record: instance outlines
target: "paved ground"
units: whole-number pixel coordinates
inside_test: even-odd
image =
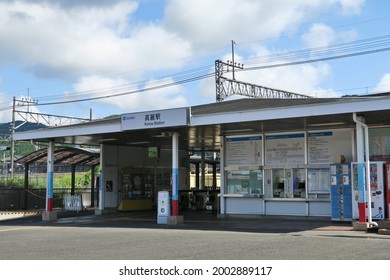
[[[41,213],[41,211],[0,211],[0,221],[11,220],[21,218],[34,216],[42,214]]]
[[[148,211],[144,212],[114,212],[103,215],[95,215],[93,210],[80,212],[58,212],[58,220],[54,222],[45,222],[41,221],[41,211],[28,211],[0,212],[0,225],[27,225],[33,223],[42,226],[56,226],[65,225],[69,226],[73,224],[80,226],[88,226],[90,223],[97,227],[106,227],[107,225],[115,227],[125,227],[129,226],[134,227],[160,228],[173,229],[189,229],[227,231],[248,232],[288,233],[308,231],[321,232],[325,232],[365,237],[367,232],[359,232],[353,231],[352,226],[350,222],[332,222],[327,219],[311,219],[288,217],[290,218],[272,217],[252,217],[246,216],[218,218],[214,212],[205,212],[189,211],[184,213],[184,224],[178,225],[158,225],[156,214]]]
[[[152,212],[114,213],[97,216],[90,211],[80,213],[60,212],[57,222],[43,222],[40,215],[33,215],[0,221],[0,238],[1,244],[0,259],[30,260],[53,259],[136,259],[140,260],[165,259],[169,260],[180,259],[215,259],[242,259],[299,260],[354,259],[373,259],[390,260],[390,235],[353,231],[351,223],[338,223],[325,220],[259,217],[255,218],[242,217],[217,218],[214,213],[189,212],[184,214],[185,223],[180,225],[157,225],[156,214]]]

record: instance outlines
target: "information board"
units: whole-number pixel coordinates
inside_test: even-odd
[[[158,197],[157,216],[157,223],[160,224],[167,224],[168,222],[168,216],[170,216],[170,203],[169,192],[167,191],[159,191],[158,193]]]
[[[243,166],[258,165],[262,165],[262,136],[257,135],[255,136],[226,137],[226,166]]]
[[[339,160],[342,155],[344,158],[345,162],[350,162],[352,159],[352,139],[351,130],[335,130],[332,131],[309,132],[308,137],[308,160],[309,164],[328,164],[333,163]]]
[[[266,135],[265,139],[265,160],[267,165],[292,164],[305,164],[305,137],[304,133],[296,133],[294,134]]]
[[[308,192],[311,193],[330,193],[331,189],[330,184],[331,186],[330,179],[330,172],[328,168],[323,168],[325,169],[308,169]]]

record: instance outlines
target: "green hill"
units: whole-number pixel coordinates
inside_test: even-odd
[[[42,124],[34,123],[27,122],[18,128],[16,131],[26,131],[38,129],[48,127]],[[11,129],[12,123],[10,122],[6,123],[1,123],[0,126],[0,134],[3,135],[10,135],[11,133]],[[15,123],[15,127],[17,127],[24,122],[22,121],[16,121]]]
[[[11,129],[12,123],[8,122],[9,123],[0,123],[0,146],[11,146],[10,137],[11,133]],[[16,157],[24,156],[36,150],[35,146],[28,142],[15,142],[15,153]],[[27,122],[22,125],[23,121],[15,121],[15,127],[21,126],[16,130],[17,132],[24,131],[33,130],[47,127],[43,124],[31,123]],[[10,157],[10,151],[6,151],[4,157]]]

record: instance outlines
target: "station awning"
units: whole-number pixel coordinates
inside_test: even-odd
[[[65,165],[84,165],[91,166],[99,164],[100,160],[100,149],[87,149],[83,148],[67,147],[63,146],[61,147],[55,147],[54,154],[54,164]],[[20,164],[38,164],[47,165],[47,148],[43,148],[27,155],[15,161]]]

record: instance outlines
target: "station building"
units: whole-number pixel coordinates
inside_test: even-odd
[[[54,175],[50,156],[56,144],[68,144],[100,147],[100,166],[99,207],[97,214],[118,207],[128,210],[153,209],[156,205],[158,191],[169,190],[172,201],[172,216],[178,216],[180,193],[190,189],[190,154],[209,151],[219,154],[220,177],[217,212],[222,215],[266,215],[316,217],[332,217],[333,208],[332,193],[333,168],[339,164],[363,163],[368,160],[382,162],[390,161],[390,93],[372,95],[336,98],[279,99],[253,99],[247,98],[189,107],[122,114],[120,117],[79,124],[14,133],[14,141],[48,142],[48,182]],[[375,192],[386,194],[390,186],[383,184],[382,189]],[[353,193],[352,204],[361,198],[361,193]],[[52,186],[48,183],[48,201]],[[46,210],[51,211],[49,202]]]

